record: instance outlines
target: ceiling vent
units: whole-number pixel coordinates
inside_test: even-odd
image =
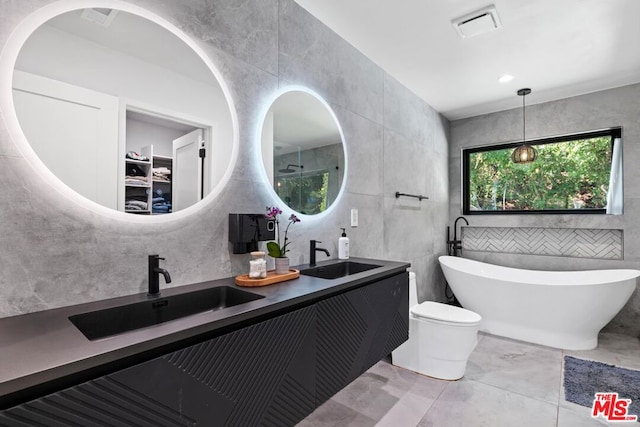
[[[494,5],[490,5],[484,8],[456,19],[451,22],[459,36],[463,38],[468,38],[494,30],[500,27],[501,23]]]
[[[109,27],[109,26],[119,11],[115,9],[103,8],[84,8],[82,12],[81,16],[85,19],[101,26],[105,27]]]

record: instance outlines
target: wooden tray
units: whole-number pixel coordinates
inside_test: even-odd
[[[269,285],[298,278],[300,274],[299,270],[294,269],[290,269],[288,273],[282,274],[276,274],[275,270],[267,271],[267,278],[257,279],[249,278],[249,274],[240,275],[235,277],[235,282],[238,286],[249,287],[256,287]]]

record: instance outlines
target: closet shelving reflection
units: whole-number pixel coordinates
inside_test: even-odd
[[[156,155],[153,156],[152,174],[151,211],[153,215],[171,213],[172,175],[172,169],[173,161],[172,157]]]
[[[171,213],[171,205],[172,183],[171,177],[173,161],[171,157],[153,154],[153,145],[141,148],[140,154],[150,160],[138,160],[126,158],[125,197],[125,212],[135,214],[152,215]]]
[[[140,150],[140,155],[148,160],[140,160],[128,158],[125,159],[125,212],[137,214],[151,214],[151,209],[150,199],[152,183],[151,179],[152,173],[152,147],[145,147]]]

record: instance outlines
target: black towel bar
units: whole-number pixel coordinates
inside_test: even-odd
[[[424,199],[428,199],[428,197],[423,195],[416,195],[404,193],[396,192],[395,195],[396,198],[398,198],[401,196],[411,197],[416,198],[420,201]]]

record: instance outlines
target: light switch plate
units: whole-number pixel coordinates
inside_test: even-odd
[[[358,225],[358,210],[356,209],[351,209],[351,227],[357,227]]]

